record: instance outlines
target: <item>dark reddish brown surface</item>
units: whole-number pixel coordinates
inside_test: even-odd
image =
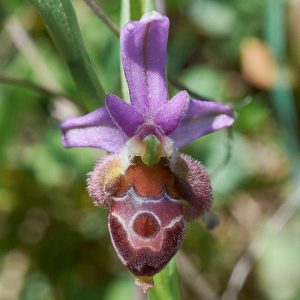
[[[133,229],[136,233],[145,238],[148,238],[153,236],[158,232],[160,227],[156,219],[151,214],[147,213],[142,213],[135,218],[133,225]]]
[[[166,229],[165,232],[164,241],[162,247],[159,251],[153,251],[147,248],[144,248],[136,250],[132,248],[127,239],[127,233],[119,222],[114,216],[110,215],[109,218],[109,222],[111,237],[114,242],[115,248],[119,255],[126,261],[126,265],[131,272],[137,276],[142,276],[144,275],[151,276],[157,273],[165,266],[178,250],[182,241],[184,233],[184,221],[180,221],[172,228]]]
[[[165,187],[170,195],[175,198],[179,198],[178,192],[174,185],[175,178],[168,166],[164,166],[164,165],[160,163],[153,166],[148,166],[138,161],[135,165],[131,165],[127,170],[124,176],[121,177],[118,182],[116,191],[115,196],[119,196],[127,192],[130,187],[134,186],[137,192],[140,196],[147,197],[158,197],[161,193],[164,187]]]
[[[140,160],[136,159],[135,163],[126,170],[125,175],[119,177],[111,202],[109,220],[109,226],[111,238],[115,249],[119,257],[127,268],[137,276],[151,276],[157,273],[165,266],[178,250],[183,239],[184,231],[183,207],[181,202],[176,200],[181,198],[175,184],[175,177],[168,167],[161,162],[153,166],[146,166]]]
[[[175,180],[175,185],[182,196],[182,198],[189,202],[189,206],[185,209],[185,217],[187,221],[189,221],[198,217],[204,213],[211,205],[213,200],[212,191],[210,180],[206,171],[203,165],[199,162],[195,160],[191,157],[187,155],[182,154],[177,161],[177,165],[175,167],[180,175]]]

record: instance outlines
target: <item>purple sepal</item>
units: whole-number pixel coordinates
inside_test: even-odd
[[[174,142],[175,147],[179,148],[204,135],[231,126],[235,120],[232,109],[229,105],[199,100],[188,100],[188,94],[184,91],[177,94],[172,100],[168,101],[165,68],[169,21],[167,17],[154,12],[145,15],[140,21],[131,21],[121,30],[121,52],[123,66],[129,89],[131,105],[124,102],[116,96],[109,94],[106,98],[106,108],[100,108],[85,116],[68,120],[61,125],[63,135],[62,139],[64,147],[89,147],[100,148],[114,153],[119,151],[129,138],[135,135],[141,138],[149,134],[155,134],[159,139],[164,135],[170,137]]]
[[[184,234],[185,223],[183,217],[182,206],[178,199],[174,199],[166,192],[162,193],[159,197],[143,197],[136,192],[133,187],[120,197],[113,197],[110,209],[109,220],[109,229],[112,242],[115,249],[120,259],[130,270],[135,276],[152,276],[160,271],[176,253],[182,242]]]
[[[222,104],[215,102],[210,101],[194,100],[190,100],[188,109],[180,124],[176,129],[170,136],[174,141],[176,147],[179,148],[187,144],[200,137],[205,135],[228,127],[232,125],[234,121],[234,114],[231,106]]]
[[[128,84],[131,104],[142,114],[146,117],[153,116],[167,101],[167,87],[165,71],[166,55],[167,43],[169,26],[169,22],[168,18],[157,13],[153,12],[144,16],[140,21],[131,21],[121,30],[121,48],[122,62],[126,79]]]
[[[69,119],[65,121],[60,125],[62,132],[62,143],[66,148],[77,147],[86,147],[99,148],[113,153],[118,152],[125,143],[128,138],[116,125],[105,108],[100,108],[84,116],[76,118]]]
[[[112,94],[106,95],[106,106],[109,113],[112,118],[115,122],[128,137],[130,137],[134,135],[138,127],[144,122],[144,118],[140,113],[135,111],[134,107],[128,104],[118,97]]]

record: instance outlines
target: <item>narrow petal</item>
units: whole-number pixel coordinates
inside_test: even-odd
[[[154,12],[146,15],[139,21],[131,21],[122,29],[121,36],[121,49],[122,61],[125,74],[129,89],[131,102],[134,107],[145,116],[153,116],[167,101],[167,87],[165,70],[167,42],[168,37],[169,23],[168,18]]]
[[[84,116],[67,120],[61,124],[62,134],[62,141],[63,145],[67,148],[78,147],[87,147],[98,148],[103,149],[110,152],[118,152],[125,143],[127,139],[126,135],[117,127],[107,111],[106,108],[100,108]]]
[[[232,125],[234,121],[234,115],[231,106],[222,104],[216,102],[195,100],[190,100],[188,109],[186,114],[179,125],[176,129],[170,136],[174,141],[176,147],[181,147],[200,137],[213,132],[217,131],[221,129],[226,128]]]
[[[140,113],[135,111],[134,107],[126,103],[122,99],[112,94],[106,95],[106,106],[109,113],[112,118],[115,122],[122,130],[126,135],[130,137],[134,135],[138,127],[143,123],[144,119]]]
[[[160,126],[163,131],[167,135],[171,134],[176,128],[177,127],[184,116],[188,107],[189,101],[189,97],[186,91],[182,91],[176,95],[162,107],[162,109],[156,114],[155,119],[155,123]]]

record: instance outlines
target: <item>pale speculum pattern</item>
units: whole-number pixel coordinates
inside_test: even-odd
[[[183,202],[175,186],[176,179],[168,167],[160,163],[152,167],[146,166],[140,162],[129,167],[125,173],[119,179],[114,193],[111,197],[109,220],[109,230],[114,247],[121,261],[137,276],[151,276],[160,271],[176,252],[180,246],[183,238],[185,224],[183,212]]]

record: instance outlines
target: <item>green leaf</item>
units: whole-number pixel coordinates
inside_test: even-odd
[[[154,276],[154,287],[149,290],[148,295],[148,300],[180,300],[180,294],[177,273],[176,260],[172,259],[170,263],[158,274]]]
[[[30,0],[32,4],[36,7],[42,16],[51,35],[58,49],[61,53],[68,64],[74,80],[80,92],[86,107],[92,109],[99,106],[99,105],[104,99],[105,93],[103,88],[93,69],[82,39],[75,12],[70,1],[68,0]]]

